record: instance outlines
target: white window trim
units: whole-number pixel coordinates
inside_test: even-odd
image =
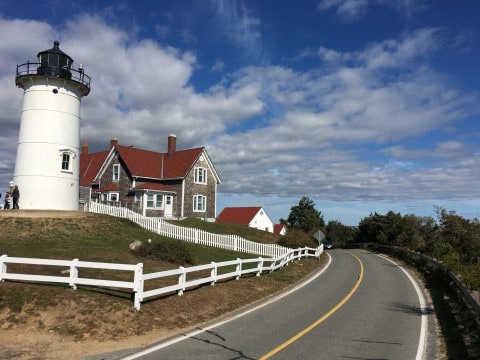
[[[119,202],[120,200],[119,192],[109,192],[108,195],[108,201],[115,202]],[[116,200],[112,200],[112,195],[116,195]]]
[[[165,199],[163,195],[164,194],[155,194],[155,201],[154,203],[155,209],[164,209],[164,205]],[[157,205],[158,201],[158,197],[160,196],[161,198],[161,206],[158,207]]]
[[[196,212],[206,212],[206,205],[207,199],[205,195],[194,195],[193,198],[193,211]],[[199,203],[198,199],[201,198],[202,198],[202,202],[203,208],[201,209],[198,208]]]
[[[150,193],[149,195],[147,192],[146,199],[146,208],[149,209],[154,209],[155,207],[155,201],[154,194]],[[153,205],[154,206],[149,206],[149,202],[152,201]],[[152,196],[152,200],[149,199],[149,196]]]
[[[165,207],[165,201],[164,194],[160,193],[147,193],[146,202],[146,208],[149,209],[163,210]],[[157,197],[160,196],[162,197],[162,206],[158,207],[157,206]],[[153,206],[149,206],[149,196],[153,196],[152,197]]]
[[[113,165],[112,174],[112,181],[117,182],[120,180],[120,164],[115,164]],[[118,169],[117,174],[117,178],[115,178],[115,171],[116,167]]]
[[[76,158],[75,153],[75,152],[69,149],[61,149],[59,150],[60,154],[60,171],[64,173],[74,174],[73,173],[73,160]],[[69,157],[68,165],[68,169],[63,169],[63,157],[64,155],[68,155]]]
[[[197,184],[202,184],[207,185],[207,168],[199,167],[195,167],[194,170],[194,182]],[[199,179],[201,176],[201,180],[199,180]]]

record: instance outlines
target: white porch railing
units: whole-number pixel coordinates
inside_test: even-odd
[[[226,235],[210,233],[199,229],[179,226],[169,223],[160,218],[146,217],[133,211],[123,207],[116,207],[94,202],[90,202],[88,209],[89,212],[98,213],[129,219],[146,229],[161,235],[198,244],[221,248],[229,250],[253,254],[261,256],[276,257],[286,253],[291,249],[275,244],[267,244],[259,243],[248,240],[236,235]]]
[[[258,277],[264,272],[271,272],[280,268],[292,261],[301,259],[303,257],[319,257],[323,251],[323,246],[316,249],[309,248],[291,249],[281,256],[272,258],[239,259],[217,263],[213,262],[209,264],[168,270],[143,275],[143,264],[139,263],[135,265],[107,263],[81,261],[77,259],[68,260],[43,259],[0,256],[0,281],[10,280],[55,283],[64,283],[75,289],[77,285],[100,286],[131,289],[133,293],[134,308],[140,311],[141,304],[145,299],[172,292],[176,292],[181,296],[186,289],[204,284],[214,284],[219,281],[233,278],[238,279],[242,276],[254,272]],[[93,278],[90,273],[88,277],[80,277],[79,270],[84,268],[107,270],[129,271],[133,273],[133,279],[129,281],[111,280]],[[65,276],[47,275],[20,273],[8,272],[8,264],[21,264],[34,266],[31,271],[41,272],[44,268],[54,266],[66,269],[58,272]],[[152,289],[145,290],[145,282],[160,279],[170,279],[169,283],[175,284]],[[205,277],[198,275],[200,271],[209,272],[209,276]],[[197,273],[197,277],[191,275]]]

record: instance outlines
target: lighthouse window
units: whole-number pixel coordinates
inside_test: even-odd
[[[68,153],[63,153],[62,155],[62,159],[61,168],[63,171],[70,171],[70,154]]]

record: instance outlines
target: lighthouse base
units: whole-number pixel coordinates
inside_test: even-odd
[[[79,183],[69,178],[39,177],[32,178],[31,176],[18,176],[14,178],[14,184],[18,186],[20,193],[19,205],[20,209],[31,210],[52,210],[75,211],[79,209]]]

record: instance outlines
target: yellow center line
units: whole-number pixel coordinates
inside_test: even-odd
[[[323,322],[334,313],[341,307],[351,298],[358,288],[363,278],[364,269],[363,264],[359,258],[351,253],[352,256],[356,258],[360,265],[360,273],[358,278],[354,286],[346,296],[336,305],[324,315],[319,319],[312,324],[283,343],[276,348],[271,351],[263,356],[258,359],[260,360],[265,360],[270,358],[300,338],[319,325]]]

